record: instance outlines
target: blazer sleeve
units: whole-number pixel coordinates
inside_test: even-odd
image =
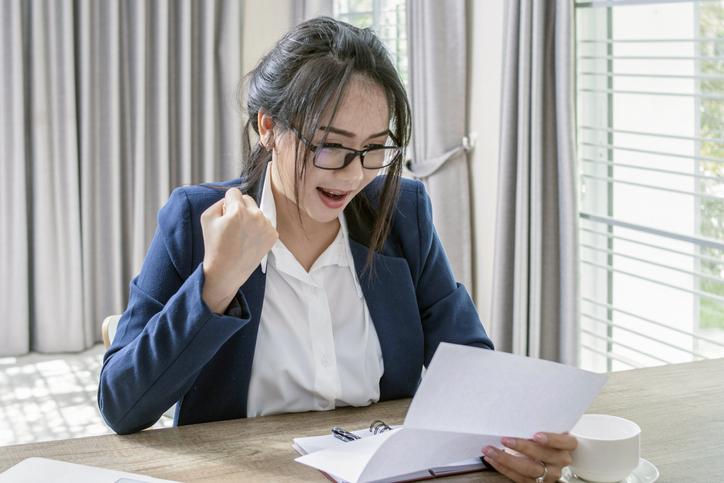
[[[186,393],[203,367],[226,341],[250,320],[248,305],[242,294],[238,294],[225,314],[213,314],[202,298],[204,279],[202,263],[192,267],[192,228],[190,203],[183,188],[177,188],[158,214],[158,226],[139,274],[131,281],[128,307],[120,319],[116,337],[104,357],[98,392],[98,402],[101,413],[107,424],[117,433],[124,434],[139,431],[154,424],[162,414]]]
[[[465,287],[456,281],[449,262],[432,222],[432,209],[430,200],[422,183],[417,183],[417,220],[420,244],[420,266],[416,288],[424,335],[424,363],[426,368],[440,342],[447,342],[475,346],[492,350],[495,346],[487,335],[473,302]]]

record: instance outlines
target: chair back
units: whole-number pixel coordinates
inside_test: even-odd
[[[116,334],[117,329],[118,325],[121,315],[110,315],[103,320],[102,327],[102,333],[103,343],[106,350],[110,347]]]

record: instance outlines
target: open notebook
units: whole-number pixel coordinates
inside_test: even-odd
[[[399,475],[392,479],[381,481],[394,481],[398,482],[428,479],[438,477],[484,470],[486,466],[479,457],[470,458],[450,464],[428,469],[416,471],[407,474]],[[292,445],[295,450],[301,455],[306,455],[318,451],[343,447],[349,443],[344,442],[330,434],[327,435],[295,438]],[[355,430],[351,432],[362,438],[373,436],[373,433],[368,429]],[[341,482],[345,481],[343,478],[323,472],[328,478],[334,481]],[[402,426],[392,426],[393,431]]]
[[[411,403],[402,427],[341,444],[333,443],[323,449],[314,450],[314,445],[299,445],[302,438],[295,440],[297,446],[309,453],[294,460],[320,470],[338,480],[354,482],[398,481],[429,472],[429,468],[442,468],[479,457],[485,445],[501,446],[501,437],[530,438],[538,431],[559,433],[570,431],[605,383],[607,376],[551,362],[478,348],[441,343]]]

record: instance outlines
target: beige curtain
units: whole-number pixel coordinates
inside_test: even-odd
[[[457,279],[473,292],[473,277],[470,178],[467,150],[467,65],[466,0],[407,0],[410,93],[414,130],[412,145],[412,161],[407,165],[414,176],[424,181],[431,198],[435,225]]]
[[[241,77],[243,0],[178,1],[4,0],[0,3],[0,154],[0,230],[0,357],[28,352],[82,351],[100,339],[100,322],[104,316],[124,310],[129,280],[137,273],[156,224],[155,213],[175,186],[238,176],[241,168],[240,143],[241,116],[235,100],[236,86]]]
[[[499,349],[576,365],[578,360],[578,262],[576,166],[574,152],[572,6],[571,0],[507,0],[506,5],[498,207],[493,295],[493,339]]]

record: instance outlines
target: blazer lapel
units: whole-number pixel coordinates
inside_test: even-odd
[[[380,381],[380,400],[392,399],[412,396],[418,385],[423,364],[423,349],[424,343],[421,322],[413,283],[408,264],[404,258],[384,255],[375,252],[372,270],[365,270],[369,247],[350,239],[350,246],[356,270],[368,308],[380,342],[384,365],[384,374]]]
[[[248,392],[261,314],[263,306],[266,283],[266,275],[259,265],[247,281],[239,288],[238,297],[244,297],[251,314],[251,319],[234,337],[234,342],[230,344],[233,355],[233,363],[234,371],[238,376],[238,386],[232,389],[239,394],[238,406],[240,413],[239,417],[246,417],[247,411]],[[248,193],[259,204],[266,174],[267,162],[258,181],[249,188]]]
[[[235,361],[241,383],[241,399],[242,417],[246,417],[247,407],[248,391],[257,337],[264,298],[266,277],[259,266],[248,280],[239,290],[239,294],[245,298],[251,314],[251,318],[248,324],[239,331],[235,349],[236,357]]]

